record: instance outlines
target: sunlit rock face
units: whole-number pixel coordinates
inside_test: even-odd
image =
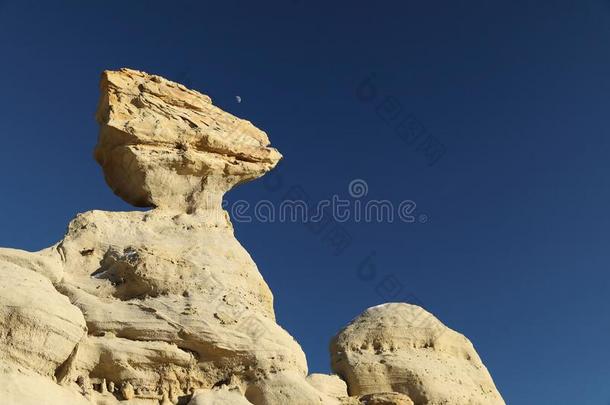
[[[114,192],[126,201],[136,206],[169,208],[189,212],[201,207],[219,206],[223,194],[235,185],[259,177],[274,167],[282,157],[276,149],[270,147],[267,135],[247,121],[234,116],[213,105],[211,99],[207,96],[161,77],[129,69],[122,69],[118,71],[106,71],[101,78],[101,96],[96,117],[101,127],[99,141],[95,151],[95,157],[102,167],[107,181]]]
[[[303,351],[295,340],[275,322],[273,296],[251,257],[235,238],[230,220],[220,203],[224,193],[236,185],[261,176],[274,167],[282,156],[269,145],[267,135],[249,122],[214,107],[209,97],[163,78],[130,69],[103,72],[97,118],[101,128],[95,154],[113,191],[127,202],[140,207],[153,207],[150,211],[116,212],[92,211],[77,215],[70,223],[63,239],[56,245],[39,253],[0,249],[0,322],[9,332],[1,334],[1,359],[6,362],[0,381],[22,381],[23,388],[47,377],[50,396],[40,393],[40,403],[63,403],[74,394],[86,402],[105,404],[120,400],[135,404],[182,403],[198,390],[197,404],[209,396],[240,396],[246,404],[245,391],[265,386],[266,379],[287,373],[306,384],[307,364]],[[21,390],[13,390],[5,393],[19,397]]]
[[[338,334],[331,342],[332,369],[347,382],[349,394],[353,396],[369,396],[371,402],[382,393],[394,392],[406,395],[417,405],[503,405],[504,402],[471,342],[465,337],[447,327],[431,314],[418,306],[404,303],[390,303],[370,308],[355,319]]]

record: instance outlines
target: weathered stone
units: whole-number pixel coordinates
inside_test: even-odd
[[[253,405],[245,397],[238,392],[224,389],[215,389],[211,390],[200,390],[196,391],[188,405]]]
[[[236,117],[214,106],[209,97],[161,77],[129,69],[122,69],[118,71],[105,71],[102,77],[101,88],[102,93],[96,117],[101,126],[99,141],[94,155],[103,168],[108,183],[116,194],[135,206],[171,208],[183,211],[192,211],[198,208],[220,207],[221,196],[234,185],[259,177],[274,167],[282,157],[278,151],[270,147],[267,135],[247,121]]]
[[[317,390],[305,380],[302,375],[292,372],[283,372],[281,373],[275,373],[267,378],[263,379],[252,384],[248,387],[245,394],[247,399],[254,405],[282,405],[286,404],[297,405],[340,405],[339,401]]]
[[[85,321],[81,312],[64,296],[57,292],[49,280],[42,275],[11,263],[0,262],[0,362],[22,367],[49,377],[62,373],[61,366],[70,358],[78,343],[86,333]]]
[[[9,405],[91,405],[91,402],[70,387],[65,387],[55,383],[52,379],[43,376],[34,372],[12,365],[0,363],[0,403]]]
[[[499,405],[504,403],[489,374],[469,340],[462,335],[448,328],[432,315],[418,306],[400,303],[392,303],[370,308],[354,320],[335,337],[331,343],[332,369],[347,382],[349,394],[353,396],[390,392],[399,392],[407,395],[418,405]]]
[[[340,378],[336,375],[328,375],[324,374],[314,373],[307,376],[307,382],[319,391],[331,397],[336,398],[342,398],[348,396],[347,391],[347,386],[345,382]]]
[[[404,394],[393,392],[388,393],[381,393],[369,394],[358,397],[359,402],[363,405],[414,405],[413,401],[406,395]]]

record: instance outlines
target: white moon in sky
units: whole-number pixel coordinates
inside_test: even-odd
[[[237,96],[235,97],[237,102],[240,103],[241,103],[242,100],[240,96]]]

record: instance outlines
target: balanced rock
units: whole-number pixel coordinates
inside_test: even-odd
[[[370,308],[351,322],[331,342],[331,358],[333,371],[347,381],[349,395],[354,396],[392,392],[405,394],[417,405],[499,405],[504,403],[490,376],[471,343],[466,337],[448,328],[432,315],[418,306],[402,303],[392,303]]]
[[[104,72],[101,83],[102,94],[96,117],[101,126],[99,141],[95,151],[95,157],[102,167],[107,181],[117,195],[135,206],[173,208],[184,211],[211,206],[220,206],[222,195],[234,185],[259,177],[274,167],[282,156],[277,150],[270,147],[267,135],[247,121],[236,117],[214,106],[209,97],[161,77],[129,69]]]

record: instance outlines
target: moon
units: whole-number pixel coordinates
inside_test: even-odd
[[[237,103],[241,103],[242,99],[240,96],[236,96],[235,98],[237,102]]]

